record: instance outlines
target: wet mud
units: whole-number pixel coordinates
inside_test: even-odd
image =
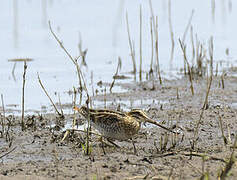
[[[90,140],[90,155],[84,154],[85,132],[69,130],[65,139],[66,124],[71,123],[75,116],[79,127],[86,121],[77,114],[66,114],[64,119],[59,117],[55,114],[37,114],[25,117],[26,130],[21,132],[21,117],[7,116],[5,122],[5,132],[1,132],[0,145],[0,179],[96,179],[198,179],[208,174],[209,178],[216,179],[226,167],[234,148],[233,146],[237,130],[236,122],[237,102],[237,77],[226,76],[224,80],[224,88],[220,77],[214,77],[208,99],[208,105],[203,112],[202,119],[200,117],[207,89],[207,80],[198,78],[194,79],[194,96],[191,93],[189,80],[185,78],[174,80],[165,80],[161,86],[158,81],[149,81],[138,83],[118,84],[128,91],[124,93],[109,93],[92,97],[94,108],[118,109],[124,112],[133,108],[142,108],[153,119],[165,126],[172,128],[181,134],[173,134],[152,125],[147,124],[143,125],[141,131],[134,138],[138,154],[134,154],[131,141],[115,142],[120,148],[114,146],[106,141],[105,155],[97,136],[92,134]],[[237,175],[237,165],[235,161],[228,174],[227,179],[235,179]],[[196,139],[193,138],[199,121],[199,126]]]

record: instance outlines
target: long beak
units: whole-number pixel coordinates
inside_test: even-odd
[[[170,129],[166,127],[151,119],[147,116],[144,117],[146,118],[145,122],[148,122],[157,126],[159,126],[159,127],[164,129],[175,134],[181,134],[178,132],[176,132],[171,129]]]

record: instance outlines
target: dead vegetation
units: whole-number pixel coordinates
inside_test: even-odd
[[[32,144],[42,138],[47,146],[54,146],[50,153],[53,158],[54,170],[53,175],[49,173],[46,177],[63,178],[70,176],[60,174],[66,163],[70,165],[70,161],[60,159],[60,157],[67,159],[62,153],[68,153],[71,160],[72,166],[81,166],[83,163],[92,168],[86,174],[80,171],[84,175],[96,179],[102,177],[107,173],[113,178],[122,177],[128,179],[169,179],[176,178],[185,179],[192,178],[207,179],[216,178],[220,179],[233,178],[232,173],[236,175],[236,157],[235,152],[237,140],[235,123],[236,115],[235,109],[222,108],[218,106],[213,107],[214,100],[220,96],[231,91],[231,80],[236,82],[236,78],[228,81],[227,72],[223,72],[219,77],[218,72],[218,63],[216,63],[216,73],[214,77],[214,39],[210,37],[207,48],[193,33],[192,18],[195,11],[192,11],[182,39],[175,39],[172,25],[171,12],[171,1],[168,2],[168,19],[170,31],[171,43],[170,61],[173,60],[175,42],[178,40],[184,60],[183,76],[181,80],[171,82],[162,79],[159,58],[159,49],[158,18],[154,14],[151,0],[149,2],[151,15],[150,19],[151,53],[151,61],[149,70],[142,69],[143,60],[142,55],[142,5],[140,9],[139,53],[140,57],[139,78],[140,83],[129,84],[136,89],[130,94],[126,93],[118,95],[112,92],[122,66],[122,61],[119,56],[117,67],[108,93],[105,86],[102,94],[105,108],[108,108],[107,101],[108,96],[123,98],[134,98],[146,96],[156,99],[163,99],[175,103],[163,108],[162,104],[154,105],[153,109],[155,119],[162,119],[165,125],[177,130],[178,133],[173,133],[158,131],[154,128],[143,128],[135,139],[139,143],[138,155],[130,156],[131,148],[128,142],[120,142],[121,147],[119,148],[108,143],[98,143],[97,139],[100,135],[92,131],[90,119],[90,113],[85,123],[75,111],[72,115],[64,114],[62,108],[59,110],[47,92],[38,73],[38,80],[41,87],[55,109],[56,115],[41,115],[25,116],[24,111],[26,72],[27,66],[24,60],[24,67],[22,93],[22,113],[21,120],[13,116],[6,116],[3,95],[1,95],[2,109],[0,114],[1,122],[0,140],[5,142],[0,154],[0,160],[12,154],[14,159],[15,153],[20,145],[16,143],[17,136],[27,133],[34,133]],[[93,75],[91,75],[92,95],[89,95],[88,86],[81,70],[82,65],[87,65],[86,60],[87,49],[82,50],[82,38],[80,37],[78,47],[80,55],[74,59],[53,30],[49,21],[49,28],[51,33],[60,47],[67,55],[75,67],[78,78],[78,87],[73,87],[73,99],[72,108],[78,105],[86,104],[87,108],[92,107],[93,99],[99,97],[93,87]],[[135,81],[137,72],[134,41],[132,40],[127,12],[126,17],[128,40],[133,67],[132,71]],[[103,174],[99,174],[98,168],[90,165],[97,161],[99,162],[99,166],[104,168]],[[213,22],[215,19],[215,1],[212,1]],[[81,123],[87,126],[83,129],[77,129],[76,125]],[[64,129],[69,120],[73,123],[70,129]],[[189,44],[185,41],[189,31],[191,43]],[[142,76],[144,72],[149,75],[146,82]],[[16,175],[17,171],[8,173],[2,172],[2,174]],[[135,173],[131,171],[131,166],[137,169]],[[123,174],[128,168],[131,174]],[[140,176],[129,176],[138,172]],[[152,88],[146,86],[152,81]],[[152,115],[150,107],[147,114]],[[159,172],[164,176],[156,177]],[[192,94],[186,93],[189,88]],[[118,103],[117,109],[122,109]],[[105,148],[108,153],[104,156]],[[78,93],[80,97],[79,102],[77,98]],[[46,141],[49,136],[51,141]],[[188,47],[192,50],[188,53]],[[155,65],[153,63],[155,53]],[[218,97],[214,92],[218,91]],[[101,149],[104,151],[102,156]],[[118,166],[117,161],[120,167],[111,167]],[[193,175],[190,171],[194,171]]]

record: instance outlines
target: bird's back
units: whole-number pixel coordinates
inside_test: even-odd
[[[93,127],[97,130],[104,136],[108,138],[120,140],[125,140],[130,139],[133,135],[137,134],[140,128],[140,123],[133,118],[124,113],[116,111],[108,110],[100,110],[88,109],[84,107],[82,115],[86,117],[90,117],[91,122]]]

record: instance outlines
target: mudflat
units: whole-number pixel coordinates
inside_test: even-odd
[[[213,78],[207,104],[204,110],[202,110],[206,95],[208,82],[206,78],[197,78],[193,80],[194,90],[194,95],[192,95],[188,78],[173,80],[164,80],[161,86],[158,81],[147,81],[140,83],[134,83],[120,84],[128,91],[123,93],[109,93],[92,97],[92,101],[105,101],[103,106],[96,106],[92,108],[104,108],[126,110],[115,100],[155,100],[145,105],[131,105],[125,109],[138,108],[145,110],[150,118],[156,120],[163,125],[171,128],[181,134],[173,134],[153,125],[145,124],[139,133],[134,139],[138,154],[133,154],[133,147],[130,141],[114,142],[121,147],[118,148],[107,142],[105,148],[105,155],[102,149],[101,143],[93,133],[90,137],[90,155],[85,155],[85,149],[84,145],[86,137],[84,132],[69,130],[65,139],[65,124],[72,122],[75,116],[78,125],[83,125],[86,121],[77,114],[65,114],[63,119],[55,114],[37,114],[25,117],[26,131],[21,131],[21,117],[7,116],[5,120],[5,131],[1,133],[0,144],[0,179],[4,180],[19,179],[120,179],[196,179],[207,176],[212,179],[216,179],[227,170],[226,179],[233,179],[237,178],[237,162],[230,163],[231,155],[233,160],[236,155],[232,154],[235,148],[234,143],[237,130],[236,120],[237,104],[237,77],[227,75],[224,80],[218,76]]]

